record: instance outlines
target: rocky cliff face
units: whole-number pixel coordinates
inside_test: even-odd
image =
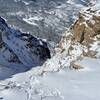
[[[79,18],[78,19],[71,28],[71,32],[74,34],[73,39],[76,40],[76,41],[81,43],[85,45],[89,45],[92,41],[93,42],[94,37],[100,34],[100,15],[97,15],[92,13],[92,14],[91,16],[91,12],[96,12],[91,10],[92,9],[87,9],[87,11],[83,13],[79,13]],[[86,18],[87,14],[85,13],[88,13],[88,18]]]
[[[86,10],[79,13],[79,17],[77,21],[76,19],[76,22],[72,25],[70,29],[71,29],[71,31],[73,34],[72,41],[74,41],[78,42],[83,45],[87,47],[88,48],[88,52],[83,54],[89,56],[93,57],[97,54],[95,53],[98,53],[100,46],[100,12],[98,9],[97,11],[92,9],[93,8],[90,8]],[[96,44],[98,44],[94,47],[92,47],[95,43]],[[91,50],[91,46],[92,48]]]
[[[22,31],[16,30],[8,26],[4,19],[0,17],[0,66],[10,67],[11,68],[15,67],[17,69],[24,69],[24,68],[26,69],[37,66],[42,65],[46,60],[47,59],[51,57],[50,54],[50,52],[46,42],[41,39],[39,39],[31,35],[31,34],[24,33],[20,32]]]

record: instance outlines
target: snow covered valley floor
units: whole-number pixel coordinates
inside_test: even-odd
[[[42,75],[35,75],[34,67],[31,71],[30,69],[30,71],[14,75],[13,77],[5,80],[2,80],[0,83],[0,100],[81,100],[79,99],[86,100],[100,100],[100,79],[99,81],[100,73],[100,59],[84,58],[83,60],[78,62],[83,68],[84,69],[75,70],[61,69],[60,71],[56,72],[46,72]]]

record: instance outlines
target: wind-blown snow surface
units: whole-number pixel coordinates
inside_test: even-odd
[[[81,100],[79,99],[86,100],[99,100],[100,98],[100,79],[99,81],[100,73],[100,59],[95,60],[97,59],[84,58],[82,61],[78,62],[85,69],[77,70],[60,70],[59,72],[53,73],[46,73],[42,76],[36,75],[34,75],[34,69],[28,72],[15,75],[11,78],[0,82],[0,99],[5,100]]]

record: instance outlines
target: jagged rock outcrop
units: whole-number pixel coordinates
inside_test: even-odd
[[[8,26],[4,19],[0,17],[0,65],[12,67],[13,66],[19,67],[20,66],[29,67],[27,68],[34,66],[32,67],[43,64],[46,60],[47,59],[51,57],[50,55],[50,51],[48,47],[46,42],[41,39],[39,39],[31,35],[32,34],[23,33],[18,30],[16,30]]]
[[[79,13],[79,17],[77,21],[76,19],[76,21],[71,28],[71,32],[75,35],[73,35],[73,39],[77,41],[78,42],[83,43],[85,45],[89,45],[92,41],[93,43],[94,36],[99,35],[100,33],[100,15],[93,14],[90,12],[95,12],[90,10],[92,9],[87,9],[87,11],[83,13]],[[87,14],[88,12],[88,16]]]
[[[58,62],[61,62],[57,64],[60,66],[67,67],[77,69],[82,68],[82,66],[77,65],[76,62],[80,60],[82,60],[82,58],[87,57],[96,58],[100,58],[100,14],[98,9],[98,11],[92,10],[89,8],[90,9],[85,9],[83,13],[82,10],[79,14],[79,17],[72,26],[68,29],[66,31],[63,35],[59,44],[58,43],[58,48],[60,48],[57,55],[61,55],[60,56],[58,60]]]

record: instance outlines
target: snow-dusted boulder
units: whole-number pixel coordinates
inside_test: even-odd
[[[0,17],[0,65],[7,66],[17,66],[32,67],[43,64],[46,59],[50,58],[50,51],[48,47],[46,42],[41,39],[39,39],[29,34],[23,33],[18,30],[16,30],[8,26],[4,19]]]

